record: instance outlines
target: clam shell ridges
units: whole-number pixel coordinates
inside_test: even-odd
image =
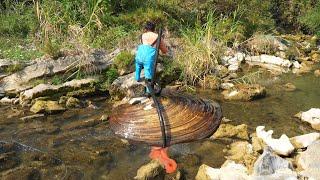
[[[168,145],[193,141],[205,138],[213,134],[219,126],[222,118],[222,112],[220,107],[217,103],[186,95],[174,93],[166,93],[159,98],[166,125],[165,127],[167,136]],[[110,120],[110,126],[116,135],[137,142],[143,142],[155,146],[162,146],[162,138],[161,129],[157,112],[155,108],[148,110],[144,110],[145,104],[141,104],[131,105],[127,103],[114,108]]]

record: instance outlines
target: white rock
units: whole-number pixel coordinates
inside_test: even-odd
[[[264,55],[256,56],[249,56],[245,58],[246,61],[253,62],[258,62],[262,63],[271,64],[275,65],[289,68],[292,64],[289,60],[283,59],[279,57],[268,55],[262,54]]]
[[[14,98],[4,97],[0,100],[0,104],[16,104],[18,99],[19,102],[19,98]]]
[[[266,132],[264,129],[266,127],[262,126],[258,126],[256,129],[256,133],[258,138],[260,138],[278,154],[281,155],[288,156],[294,149],[294,148],[290,141],[288,137],[284,134],[278,139],[276,139],[272,138],[273,131],[271,130],[270,130]]]
[[[308,133],[310,134],[300,135],[302,136],[297,136],[290,138],[290,140],[295,147],[298,148],[303,148],[307,147],[314,142],[320,138],[320,133]]]
[[[249,177],[247,173],[247,169],[244,165],[240,164],[236,164],[234,161],[230,161],[228,159],[220,169],[210,167],[204,164],[201,166],[200,167],[196,177],[196,180],[244,180],[249,179]]]
[[[232,88],[233,86],[234,88],[234,84],[230,83],[222,83],[221,86],[221,88],[227,90]]]
[[[312,108],[308,111],[304,112],[302,112],[301,116],[301,120],[310,123],[313,128],[317,130],[320,130],[320,109],[318,108]]]
[[[297,69],[300,69],[301,67],[300,63],[298,61],[294,61],[293,63],[293,67]]]

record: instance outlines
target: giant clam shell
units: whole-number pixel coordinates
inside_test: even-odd
[[[222,111],[220,106],[218,103],[186,95],[174,93],[167,93],[157,98],[160,102],[166,126],[165,125],[167,141],[167,145],[171,145],[181,143],[193,141],[205,138],[212,135],[216,131],[220,124],[222,116]],[[114,108],[110,120],[110,126],[114,133],[119,136],[136,142],[141,142],[156,146],[161,146],[163,145],[161,129],[157,112],[155,107],[149,110],[145,110],[148,103],[142,103],[134,104],[124,103]],[[151,104],[151,98],[149,101]]]

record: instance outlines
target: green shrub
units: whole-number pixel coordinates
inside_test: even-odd
[[[63,83],[63,78],[61,76],[57,75],[56,75],[52,77],[51,82],[53,85],[59,85]]]
[[[113,68],[109,68],[106,72],[105,75],[105,79],[104,84],[107,88],[108,87],[112,84],[112,82],[118,78],[119,76],[117,69]]]
[[[23,66],[21,64],[17,63],[16,63],[14,64],[13,64],[7,67],[5,70],[7,73],[11,74],[16,72],[22,70]]]
[[[312,33],[316,33],[319,37],[320,35],[320,2],[318,2],[317,6],[312,9],[308,10],[304,15],[299,18],[299,21],[307,27]]]
[[[134,59],[134,55],[129,51],[123,51],[115,58],[114,62],[114,66],[118,69],[127,69],[131,67],[132,65],[133,67]]]

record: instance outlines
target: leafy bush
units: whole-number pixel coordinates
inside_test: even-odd
[[[221,56],[223,55],[226,46],[229,42],[234,41],[241,37],[241,26],[237,22],[229,21],[227,17],[218,19],[213,17],[213,14],[208,14],[207,18],[207,22],[203,25],[198,24],[195,29],[188,29],[185,31],[183,33],[184,44],[182,48],[182,51],[178,53],[177,60],[182,70],[182,74],[184,81],[188,84],[195,85],[207,75],[213,73],[215,66],[219,64]],[[230,27],[227,29],[224,27]]]
[[[134,55],[129,51],[123,51],[115,58],[114,62],[114,66],[118,69],[127,69],[131,67],[129,66],[133,66],[134,59]]]
[[[299,21],[307,27],[311,32],[316,33],[319,37],[320,35],[320,2],[318,2],[317,6],[307,11],[306,14],[299,18]]]
[[[113,81],[117,79],[119,75],[117,71],[118,70],[114,68],[110,68],[106,71],[105,76],[105,83],[108,87],[109,86],[111,85]]]

